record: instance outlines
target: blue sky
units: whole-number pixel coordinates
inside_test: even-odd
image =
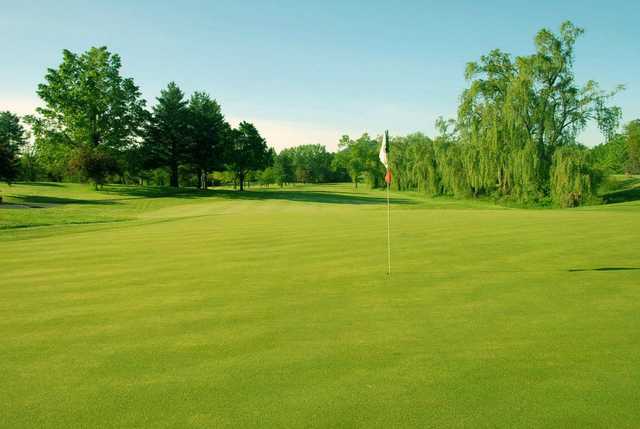
[[[63,47],[80,52],[91,46],[105,45],[122,56],[124,75],[133,77],[151,104],[168,81],[175,80],[187,93],[205,89],[221,103],[226,116],[233,123],[243,120],[253,121],[272,145],[278,148],[307,143],[322,143],[334,149],[341,134],[380,133],[387,127],[393,135],[419,131],[432,135],[436,116],[455,116],[458,98],[464,86],[463,65],[496,47],[515,54],[532,53],[534,33],[542,27],[555,29],[567,18],[586,29],[586,34],[577,44],[575,69],[578,80],[596,79],[607,89],[623,83],[628,88],[614,100],[623,108],[625,122],[640,116],[640,1],[450,1],[446,2],[338,1],[307,2],[299,1],[170,1],[47,1],[0,1],[0,108],[28,114],[39,103],[35,91],[47,68],[59,64]],[[602,140],[593,126],[580,139],[591,146]]]

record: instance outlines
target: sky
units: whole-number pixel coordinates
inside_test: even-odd
[[[133,78],[150,105],[169,81],[175,81],[188,94],[202,89],[217,99],[231,124],[244,120],[254,123],[272,147],[280,148],[319,142],[334,151],[341,134],[357,137],[364,132],[377,136],[387,129],[394,135],[420,131],[433,136],[436,117],[455,117],[459,97],[466,84],[463,75],[465,64],[496,48],[519,56],[533,53],[533,37],[540,28],[557,29],[562,21],[570,20],[587,31],[576,46],[575,73],[580,84],[592,78],[608,90],[622,83],[627,88],[613,100],[623,109],[623,122],[640,117],[640,4],[637,0],[581,1],[577,0],[499,1],[269,1],[30,1],[0,0],[0,110],[10,110],[20,114],[31,113],[40,102],[35,92],[47,69],[59,65],[64,48],[78,53],[94,46],[105,46],[123,58],[122,75]],[[586,145],[595,145],[603,140],[593,125],[579,137]]]

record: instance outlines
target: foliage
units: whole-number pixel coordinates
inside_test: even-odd
[[[261,137],[258,131],[253,124],[243,121],[234,129],[230,133],[230,141],[227,147],[226,160],[227,168],[234,173],[239,186],[240,191],[244,190],[244,182],[249,172],[263,169],[273,162],[272,158],[273,154],[268,148],[265,139]]]
[[[275,182],[281,187],[288,183],[291,183],[295,181],[293,161],[292,160],[290,151],[283,150],[274,158],[274,162],[273,169]]]
[[[340,178],[336,173],[332,166],[334,155],[326,150],[325,146],[318,144],[308,144],[284,149],[276,156],[275,161],[276,169],[280,176],[278,183],[298,182],[305,183],[324,183],[336,181]]]
[[[272,184],[276,184],[276,176],[274,167],[268,167],[258,173],[258,182],[262,185],[267,187]]]
[[[632,121],[626,126],[625,131],[627,142],[628,159],[625,168],[626,172],[630,174],[640,174],[640,119]]]
[[[583,147],[576,145],[560,147],[553,153],[551,181],[551,196],[554,202],[562,207],[575,207],[584,203],[593,197],[594,191],[597,187],[600,178],[592,169],[588,151]]]
[[[439,118],[436,125],[438,132],[434,140],[420,133],[392,138],[389,164],[393,173],[392,187],[397,190],[416,190],[433,196],[480,197],[534,204],[554,200],[558,205],[571,206],[591,201],[596,184],[603,174],[640,171],[640,121],[630,123],[623,134],[615,134],[621,114],[620,108],[608,104],[620,87],[604,92],[593,80],[579,86],[573,72],[575,43],[584,31],[566,21],[556,33],[543,28],[535,37],[535,53],[516,57],[496,49],[468,64],[464,73],[469,85],[462,94],[456,120]],[[22,161],[25,178],[45,177],[51,180],[71,179],[77,173],[99,184],[108,179],[124,183],[165,183],[168,170],[170,186],[208,187],[210,177],[217,183],[232,183],[243,190],[245,183],[321,183],[351,180],[356,188],[363,181],[375,188],[383,185],[384,168],[377,158],[381,140],[365,134],[354,140],[343,135],[335,155],[319,144],[303,145],[274,152],[251,123],[243,122],[234,130],[226,122],[219,103],[205,92],[197,91],[188,98],[173,81],[166,86],[149,114],[132,79],[120,77],[120,57],[103,48],[92,48],[79,56],[65,49],[59,68],[49,69],[37,92],[46,104],[28,119],[36,139],[31,150],[25,152]],[[606,143],[588,151],[577,146],[576,137],[593,120],[602,130]]]
[[[83,176],[89,179],[95,184],[96,188],[105,184],[107,177],[111,174],[118,172],[118,164],[115,158],[106,148],[98,147],[88,147],[84,146],[76,150],[75,156],[71,160],[70,167],[78,172]]]
[[[63,50],[63,61],[57,69],[48,69],[44,83],[39,84],[37,92],[46,106],[37,108],[37,116],[30,117],[37,139],[55,140],[73,146],[105,146],[112,149],[119,149],[131,143],[138,137],[145,115],[145,103],[138,88],[132,78],[124,78],[120,75],[121,61],[119,55],[110,53],[106,47],[94,47],[79,55],[67,50]]]
[[[207,175],[212,171],[223,167],[223,157],[225,140],[229,137],[230,129],[223,116],[220,105],[205,92],[195,92],[190,98],[188,106],[188,115],[189,127],[187,132],[188,138],[187,158],[188,162],[195,167],[199,179],[198,188],[206,189],[208,184]]]
[[[359,182],[363,180],[373,187],[379,186],[383,183],[382,179],[384,175],[383,167],[378,158],[378,154],[381,142],[381,139],[373,139],[365,132],[361,137],[356,140],[352,140],[348,135],[343,135],[339,143],[339,150],[333,162],[334,169],[342,168],[347,171],[356,189]]]
[[[604,143],[591,148],[591,157],[594,167],[609,175],[612,174],[623,174],[627,165],[628,156],[627,139],[624,134],[617,134]]]
[[[499,50],[492,51],[477,62],[469,63],[465,75],[471,85],[463,93],[458,115],[458,125],[463,146],[462,153],[470,191],[474,194],[490,194],[522,200],[539,198],[548,192],[554,154],[557,149],[573,144],[578,133],[584,129],[590,120],[595,120],[607,138],[612,136],[620,117],[620,108],[606,105],[619,88],[611,92],[602,91],[596,82],[590,81],[583,86],[577,86],[573,72],[574,44],[583,31],[568,21],[561,25],[559,35],[545,29],[539,32],[535,39],[536,52],[528,56],[513,57]],[[565,162],[567,156],[576,155],[576,151],[565,151],[558,157]],[[582,159],[575,159],[576,165],[581,165]]]
[[[16,115],[8,111],[0,112],[0,180],[4,180],[8,183],[12,182],[18,175],[20,162],[18,157],[20,149],[27,143],[27,135],[25,130],[20,122],[20,118]]]
[[[161,92],[155,105],[145,133],[144,148],[147,167],[153,168],[162,167],[168,168],[170,176],[170,186],[179,187],[179,180],[178,169],[180,164],[188,159],[187,149],[190,142],[187,139],[189,114],[188,103],[184,98],[184,94],[175,82],[171,82]]]

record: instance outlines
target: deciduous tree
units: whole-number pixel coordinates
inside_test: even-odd
[[[261,170],[273,162],[271,158],[272,153],[268,148],[265,140],[259,133],[253,124],[244,121],[236,128],[231,131],[231,138],[227,149],[226,160],[227,168],[234,173],[239,186],[240,191],[244,191],[244,183],[248,173],[251,171]]]

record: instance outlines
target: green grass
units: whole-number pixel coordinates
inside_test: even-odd
[[[173,193],[165,189],[109,186],[97,193],[85,185],[1,185],[6,202],[47,208],[0,208],[0,428],[169,427],[637,427],[640,417],[640,201],[567,210],[509,210],[488,203],[424,198],[414,194],[392,194],[393,276],[386,278],[386,207],[382,191],[353,190],[346,185],[259,190],[239,194],[229,190]]]

